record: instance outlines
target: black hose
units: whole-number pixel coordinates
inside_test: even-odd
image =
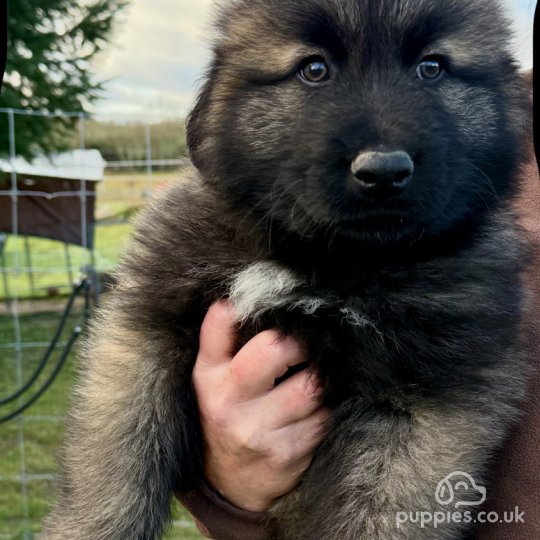
[[[62,317],[55,333],[44,355],[32,375],[25,384],[12,394],[4,398],[0,399],[0,407],[15,400],[27,391],[35,382],[47,364],[51,356],[64,329],[67,320],[71,312],[75,300],[79,293],[87,284],[86,277],[74,288],[65,307]],[[86,303],[89,301],[86,298]],[[85,304],[85,311],[87,308]]]
[[[0,417],[0,424],[7,422],[11,420],[23,412],[39,399],[54,381],[62,369],[71,350],[76,340],[82,331],[81,327],[77,326],[74,330],[65,348],[54,369],[40,389],[29,399],[25,403],[9,414]]]

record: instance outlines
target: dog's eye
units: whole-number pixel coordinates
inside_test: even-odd
[[[437,58],[433,57],[429,58],[429,57],[421,61],[416,68],[416,72],[419,78],[423,80],[434,81],[440,78],[444,71],[441,60]]]
[[[315,57],[309,59],[302,64],[299,73],[301,78],[306,82],[314,84],[321,83],[328,80],[330,77],[330,73],[329,68],[325,60],[321,57]]]

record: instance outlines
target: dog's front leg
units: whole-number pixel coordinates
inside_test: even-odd
[[[151,540],[160,538],[168,520],[171,495],[175,488],[189,487],[190,481],[199,474],[201,465],[200,436],[196,409],[190,383],[192,358],[194,354],[192,331],[179,329],[174,342],[137,333],[121,322],[121,316],[110,311],[98,322],[86,346],[84,378],[77,391],[76,402],[67,429],[67,440],[63,462],[64,468],[59,501],[53,514],[47,518],[43,540]]]

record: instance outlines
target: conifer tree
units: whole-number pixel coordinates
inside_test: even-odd
[[[0,95],[0,107],[21,109],[57,111],[85,111],[98,96],[103,81],[97,80],[91,70],[91,61],[107,44],[119,13],[126,4],[126,0],[91,0],[76,2],[69,0],[8,0],[8,50],[5,76]],[[46,152],[63,148],[78,119],[32,117],[16,115],[16,154],[30,156],[39,150]],[[0,113],[0,154],[5,155],[9,152],[8,119],[6,113]]]

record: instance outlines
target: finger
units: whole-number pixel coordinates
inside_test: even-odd
[[[283,436],[289,437],[296,442],[295,453],[299,459],[312,454],[317,447],[323,442],[328,432],[331,417],[331,413],[326,407],[320,407],[317,411],[307,418],[283,428]]]
[[[311,464],[313,460],[313,451],[306,456],[301,458],[290,466],[288,470],[289,475],[293,478],[301,479],[304,474]]]
[[[281,338],[276,331],[266,331],[257,335],[242,348],[233,359],[230,366],[231,376],[235,384],[239,399],[252,399],[263,395],[273,389],[275,380],[285,374],[289,367],[297,365],[305,361],[305,354],[298,342],[291,337]]]
[[[283,427],[289,425],[307,418],[311,415],[321,406],[322,396],[322,389],[315,373],[309,369],[304,369],[283,382],[270,392],[265,398],[268,409],[271,413],[276,427]]]
[[[207,312],[200,331],[199,346],[199,352],[197,363],[208,366],[214,366],[222,364],[232,359],[232,352],[234,345],[234,331],[235,327],[234,316],[231,306],[228,301],[222,300],[212,305]]]
[[[307,459],[311,459],[315,450],[323,441],[327,434],[330,415],[330,412],[324,408],[320,408],[313,415],[294,424],[291,424],[274,433],[274,445],[279,447],[280,443],[285,448],[289,448],[286,452],[282,450],[283,455],[287,456],[282,463],[282,469],[291,470],[299,466],[297,465]]]

